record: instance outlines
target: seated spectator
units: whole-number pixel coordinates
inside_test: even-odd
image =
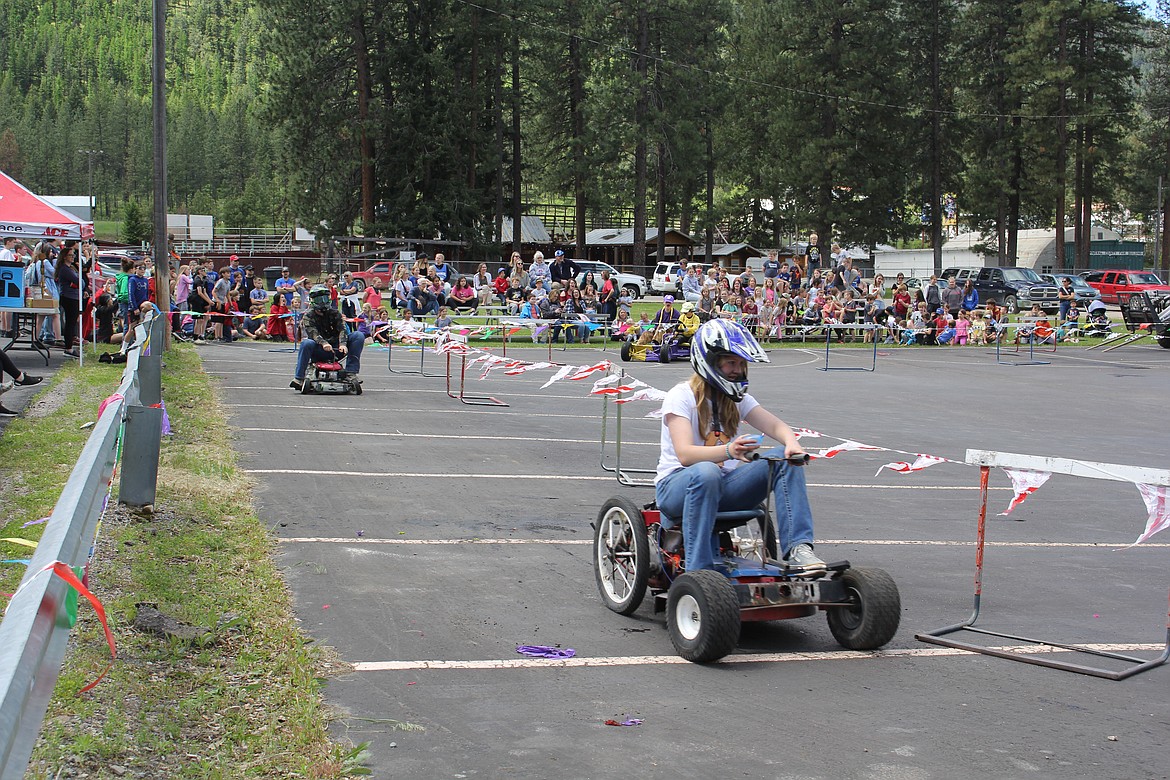
[[[255,304],[250,307],[248,316],[244,318],[240,326],[240,332],[254,340],[259,340],[265,337],[266,333],[266,318],[260,305]]]
[[[957,332],[955,321],[950,314],[945,315],[940,315],[936,320],[936,328],[938,328],[936,339],[937,345],[953,345]]]
[[[419,280],[419,284],[412,290],[410,301],[410,309],[415,316],[431,314],[436,312],[441,304],[436,294],[433,290],[431,281],[425,277]]]
[[[492,288],[500,305],[506,305],[510,284],[504,267],[499,267],[495,278],[492,282]]]
[[[522,278],[518,276],[514,276],[510,279],[506,297],[506,303],[509,315],[518,315],[527,297],[525,291]]]
[[[467,277],[460,276],[447,299],[447,305],[459,312],[475,312],[479,304],[478,295]]]
[[[268,320],[265,329],[267,335],[270,339],[280,341],[294,341],[294,320],[291,310],[286,304],[286,298],[282,294],[272,297]]]
[[[624,340],[628,332],[634,325],[629,312],[623,309],[619,309],[616,318],[609,328],[609,335],[612,340]]]
[[[363,303],[369,305],[371,311],[375,311],[382,306],[382,293],[381,295],[382,279],[379,277],[374,277],[371,284],[365,288],[362,299]]]

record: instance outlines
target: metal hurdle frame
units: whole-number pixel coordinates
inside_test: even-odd
[[[878,325],[871,323],[843,324],[838,323],[820,325],[826,330],[825,351],[825,362],[824,367],[818,367],[818,370],[826,371],[864,371],[871,372],[876,371],[876,364],[878,352],[877,335]],[[830,349],[832,341],[833,329],[849,329],[863,331],[871,331],[873,335],[873,341],[872,362],[870,367],[860,366],[830,366]]]
[[[466,405],[475,405],[509,407],[508,403],[489,395],[468,395],[465,391],[465,382],[467,359],[466,353],[459,353],[460,365],[459,391],[458,395],[452,393],[451,383],[452,377],[452,353],[447,351],[446,393],[448,397],[455,399]]]
[[[963,622],[914,635],[920,641],[1110,680],[1121,680],[1162,665],[1170,659],[1170,618],[1167,625],[1165,650],[1158,658],[1148,660],[1073,644],[1054,642],[1000,632],[974,626],[980,615],[989,476],[991,468],[1002,467],[1038,470],[1081,477],[1170,486],[1170,471],[1158,469],[980,450],[966,450],[966,462],[980,467],[980,488],[981,504],[978,516],[974,602],[972,614]],[[964,631],[1129,662],[1131,667],[1118,671],[1004,651],[947,637],[959,631]]]
[[[420,350],[420,363],[418,369],[394,369],[392,360],[393,350],[393,345],[395,338],[398,334],[392,333],[387,342],[387,367],[389,372],[393,374],[408,375],[417,375],[429,378],[436,378],[443,377],[445,374],[433,373],[427,373],[425,370],[425,357],[427,349],[423,341],[420,339],[418,346]],[[401,346],[405,347],[405,343]]]
[[[608,396],[602,394],[601,398],[603,406],[601,420],[600,453],[600,466],[604,471],[615,474],[619,483],[625,486],[636,487],[654,486],[654,480],[629,476],[633,474],[656,474],[656,469],[647,469],[637,468],[623,469],[621,465],[622,439],[621,431],[622,411],[622,404],[611,404]],[[615,461],[613,465],[608,465],[606,459],[606,440],[608,412],[611,405],[615,407]],[[619,371],[619,381],[623,380],[626,375],[623,369]]]
[[[1017,338],[1021,323],[1025,325],[1031,323],[1034,328],[1035,319],[1027,318],[1018,323],[1005,323],[996,327],[996,362],[1001,365],[1014,366],[1049,365],[1052,361],[1036,359],[1035,354],[1035,339],[1030,336],[1028,346],[1028,361],[1012,361],[1002,359],[1002,333],[1010,328],[1017,328]],[[1054,327],[1053,329],[1053,342],[1051,351],[1046,349],[1041,351],[1055,353],[1057,340]],[[1013,354],[1020,354],[1020,345],[1017,340]]]

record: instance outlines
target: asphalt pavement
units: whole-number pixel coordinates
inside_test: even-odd
[[[601,466],[601,399],[588,396],[595,377],[542,387],[555,369],[468,379],[468,393],[495,395],[509,406],[468,406],[448,396],[443,379],[389,373],[384,350],[365,351],[362,396],[301,396],[288,388],[294,355],[258,343],[200,347],[206,370],[220,379],[244,468],[254,473],[258,513],[280,538],[280,562],[305,631],[354,667],[327,684],[326,699],[344,713],[335,733],[369,746],[374,777],[447,778],[745,777],[750,778],[1166,778],[1170,666],[1115,682],[924,644],[914,634],[963,621],[972,611],[979,469],[946,462],[907,476],[877,469],[908,454],[859,450],[810,464],[808,476],[821,557],[887,569],[899,586],[903,610],[900,629],[882,653],[854,653],[837,646],[822,616],[745,626],[738,650],[723,663],[699,666],[678,659],[649,598],[631,618],[609,612],[597,593],[591,559],[591,522],[611,494],[651,501],[651,489],[623,487]],[[961,460],[970,448],[1165,468],[1170,459],[1166,406],[1170,351],[1140,344],[1107,353],[1062,348],[1047,365],[1007,366],[985,347],[882,350],[876,371],[823,371],[824,353],[811,349],[772,351],[773,364],[751,368],[752,393],[790,424],[826,434],[803,442],[812,450],[850,441]],[[1157,657],[1165,644],[1170,535],[1127,550],[1145,525],[1146,510],[1133,484],[1056,475],[1007,518],[997,516],[1013,496],[1006,476],[992,474],[980,625],[1009,634],[1113,648],[1144,658]],[[623,467],[654,468],[660,422],[643,417],[654,405],[639,401],[623,407]],[[687,365],[619,364],[645,383],[665,389],[690,375]],[[569,663],[523,658],[515,648],[528,643],[575,649]],[[554,360],[583,365],[616,357],[612,349],[554,352]],[[868,367],[871,352],[833,350],[831,366]],[[394,352],[398,367],[416,367],[418,353]],[[1020,646],[1016,639],[968,636],[994,646]],[[1082,664],[1116,665],[1107,659],[1059,654]],[[442,358],[427,355],[427,370],[442,371]],[[547,360],[545,350],[526,350],[529,360]],[[641,725],[606,726],[633,718]]]

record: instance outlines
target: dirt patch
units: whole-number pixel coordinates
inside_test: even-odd
[[[62,378],[27,407],[25,415],[31,418],[41,418],[46,417],[56,412],[63,407],[74,385],[74,380],[70,378]]]

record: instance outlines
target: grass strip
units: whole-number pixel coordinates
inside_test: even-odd
[[[137,515],[112,502],[102,527],[88,583],[106,607],[118,646],[118,660],[108,677],[87,694],[77,694],[109,661],[97,616],[84,602],[27,776],[31,778],[88,777],[244,778],[259,777],[339,778],[362,773],[363,748],[329,741],[329,713],[322,700],[323,678],[338,668],[326,651],[313,645],[298,628],[288,594],[273,560],[275,540],[254,515],[249,480],[239,472],[222,407],[193,347],[178,345],[165,356],[164,395],[174,434],[163,441],[157,502],[152,516]],[[100,401],[117,388],[121,367],[87,362],[85,369],[64,365],[22,418],[13,421],[0,441],[4,535],[39,539],[40,525],[21,530],[20,524],[48,515],[89,433],[80,426],[94,419]],[[182,639],[138,631],[130,625],[142,602],[193,628],[194,638]],[[12,564],[0,570],[5,592],[11,592],[24,570]],[[6,559],[27,557],[27,551],[3,545]]]

